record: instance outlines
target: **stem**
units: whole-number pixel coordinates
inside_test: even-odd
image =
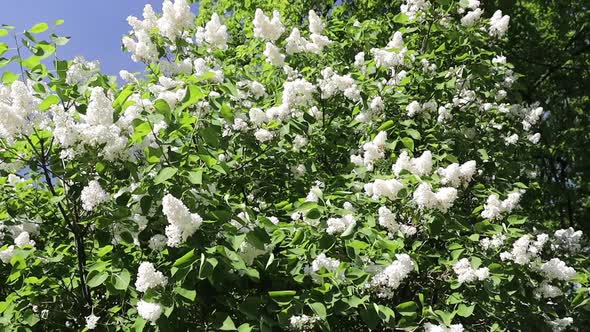
[[[57,202],[58,208],[64,219],[69,226],[72,233],[73,233],[76,245],[77,255],[77,262],[81,288],[82,288],[82,294],[87,304],[91,308],[92,306],[92,300],[90,290],[86,282],[86,274],[85,269],[86,259],[84,239],[77,222],[73,222],[69,217],[61,202]],[[31,146],[34,152],[38,155],[45,179],[50,191],[54,197],[58,195],[53,185],[49,170],[47,165],[47,161],[43,146],[43,140],[40,138],[41,152],[39,153],[29,138],[30,137],[24,136]]]

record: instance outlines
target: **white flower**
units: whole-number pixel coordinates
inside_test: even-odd
[[[539,286],[539,287],[534,290],[535,296],[542,298],[553,298],[561,296],[563,294],[561,290],[557,287],[550,284],[546,281],[543,281]]]
[[[11,260],[14,254],[15,245],[11,245],[4,250],[0,251],[0,259],[3,263],[7,264],[10,263]]]
[[[307,146],[308,142],[307,138],[305,138],[305,137],[297,134],[293,140],[293,149],[297,151],[299,151],[305,147]]]
[[[408,254],[396,254],[396,260],[380,272],[373,276],[370,282],[370,286],[376,290],[378,297],[389,298],[393,297],[393,291],[399,287],[401,283],[414,269],[414,264]]]
[[[326,67],[321,71],[322,77],[318,83],[322,93],[322,99],[326,99],[336,95],[337,92],[341,92],[344,96],[353,101],[357,101],[360,100],[360,90],[357,85],[355,80],[351,76],[350,74],[342,75],[335,73],[331,67]]]
[[[96,328],[98,321],[100,318],[100,317],[93,314],[90,315],[85,317],[86,323],[86,327],[88,330],[92,330]]]
[[[137,310],[139,315],[145,320],[155,322],[160,316],[162,312],[162,308],[160,304],[156,303],[147,302],[143,300],[139,300],[137,304]]]
[[[541,134],[539,133],[534,133],[536,134],[528,135],[528,139],[531,143],[535,144],[539,143],[541,136]]]
[[[422,19],[421,14],[425,11],[427,11],[430,6],[430,2],[426,0],[405,0],[405,3],[400,6],[400,12],[408,16],[409,20],[413,21],[418,18]]]
[[[162,7],[163,11],[162,17],[158,19],[157,24],[161,34],[166,37],[172,40],[180,36],[185,29],[189,29],[193,27],[195,18],[190,9],[190,6],[187,0],[175,0],[173,4],[170,0],[165,0]]]
[[[265,15],[261,9],[257,8],[255,12],[255,17],[253,21],[254,29],[254,37],[266,39],[272,41],[278,40],[285,30],[284,26],[280,19],[280,13],[276,10],[273,11],[272,19]]]
[[[227,48],[227,40],[228,38],[227,27],[221,23],[221,20],[217,13],[213,13],[209,22],[205,24],[205,28],[200,27],[198,28],[195,36],[197,45],[201,46],[202,45],[206,44],[215,49],[219,49],[223,50]]]
[[[254,133],[255,137],[260,143],[264,143],[270,141],[274,136],[274,134],[270,131],[266,129],[259,129]]]
[[[350,227],[356,225],[356,221],[353,215],[349,214],[339,218],[329,218],[327,221],[328,228],[327,226],[326,232],[329,234],[343,233],[345,231]]]
[[[291,328],[297,331],[312,331],[316,323],[316,322],[320,320],[320,318],[316,316],[308,316],[304,314],[300,315],[295,315],[290,317],[289,322]]]
[[[23,231],[14,239],[14,243],[17,247],[21,248],[27,245],[35,246],[35,241],[31,240],[30,239],[30,235],[27,231]]]
[[[130,51],[132,55],[132,60],[136,62],[143,61],[149,62],[157,60],[158,56],[158,52],[155,44],[151,41],[150,34],[150,30],[157,28],[157,18],[151,6],[152,5],[145,5],[143,12],[143,21],[137,19],[136,17],[130,16],[127,19],[128,24],[133,28],[134,35],[137,40],[135,40],[128,36],[123,37],[122,42],[126,49]]]
[[[88,62],[81,56],[76,56],[67,71],[66,76],[66,84],[85,84],[94,74],[100,70],[100,62],[96,60]]]
[[[374,97],[370,104],[370,109],[374,112],[380,112],[384,110],[385,106],[383,100],[380,96],[375,96],[377,97]]]
[[[493,220],[498,220],[502,218],[502,214],[510,212],[517,207],[520,201],[522,193],[520,192],[515,192],[508,194],[508,196],[504,201],[500,201],[497,194],[491,194],[488,198],[481,214],[482,218]]]
[[[319,276],[318,277],[317,272],[323,268],[332,273],[335,273],[338,269],[340,265],[340,261],[339,260],[328,257],[323,253],[322,253],[313,260],[311,265],[306,266],[304,269],[304,274],[311,275],[314,280],[318,280]]]
[[[565,318],[558,319],[560,318],[553,320],[555,321],[549,321],[547,322],[550,326],[552,328],[553,332],[561,332],[566,330],[569,325],[573,324],[573,318],[569,317],[565,317]]]
[[[522,265],[526,265],[539,255],[548,239],[548,236],[545,234],[538,234],[536,241],[532,241],[530,235],[525,235],[518,239],[514,244],[511,252],[504,252],[499,255],[502,261],[506,260],[510,260],[517,264]]]
[[[409,158],[408,153],[405,151],[402,152],[396,161],[396,163],[392,166],[392,170],[395,175],[399,175],[403,169],[410,171],[413,175],[424,176],[429,175],[432,171],[432,167],[433,163],[432,158],[432,154],[429,150],[423,152],[421,156],[417,158]]]
[[[540,266],[540,271],[544,273],[546,277],[550,280],[555,279],[567,281],[573,279],[576,275],[576,271],[572,267],[568,267],[565,262],[562,261],[558,258],[553,258],[549,261],[544,263]]]
[[[432,191],[432,187],[427,183],[422,182],[418,187],[413,194],[412,201],[421,209],[432,209],[434,208],[439,210],[442,212],[446,212],[452,205],[457,197],[457,189],[450,187],[445,187],[438,189],[436,193]]]
[[[506,15],[502,16],[502,10],[497,10],[490,19],[490,23],[489,32],[490,36],[501,37],[507,32],[510,18],[510,16]]]
[[[505,145],[512,145],[517,143],[519,138],[519,135],[517,134],[512,134],[512,135],[505,137]]]
[[[275,46],[272,42],[267,42],[263,53],[266,58],[266,61],[271,64],[277,66],[283,66],[285,62],[285,55],[281,53],[279,48]]]
[[[162,203],[164,216],[165,214],[170,225],[166,226],[165,232],[168,239],[168,246],[173,247],[177,247],[182,243],[183,243],[201,226],[202,220],[201,216],[196,213],[190,213],[189,209],[179,200],[168,193],[163,199]]]
[[[386,197],[392,200],[396,200],[398,193],[404,186],[402,183],[395,179],[381,180],[383,179],[377,179],[372,183],[368,183],[364,185],[364,189],[366,194],[376,200],[377,199],[382,196]]]
[[[483,10],[479,8],[474,9],[476,10],[470,11],[462,18],[461,19],[461,24],[466,27],[470,27],[474,25],[480,18],[483,13]]]
[[[148,245],[149,248],[155,251],[158,251],[162,249],[166,246],[167,242],[167,237],[161,234],[156,234],[150,238]]]
[[[316,92],[316,88],[313,84],[309,82],[304,79],[297,79],[292,81],[286,81],[283,85],[282,102],[290,108],[298,106],[304,106],[310,103],[313,99],[313,93]]]
[[[81,193],[81,198],[84,210],[88,211],[92,211],[95,207],[109,200],[109,195],[103,190],[98,181],[93,180],[88,183],[87,187],[84,187]]]
[[[464,328],[462,324],[454,324],[447,327],[443,325],[436,325],[429,323],[425,323],[424,326],[424,332],[463,332]]]
[[[438,173],[441,177],[441,183],[447,185],[454,187],[458,187],[463,184],[463,185],[467,185],[471,180],[476,170],[476,162],[472,160],[465,163],[461,165],[454,163],[445,168],[439,168]]]
[[[562,229],[558,230],[554,233],[555,239],[555,243],[554,247],[557,249],[561,249],[566,250],[573,253],[578,251],[582,248],[580,243],[583,233],[581,230],[575,231],[571,226],[567,229]]]
[[[148,289],[157,287],[159,286],[164,287],[167,283],[167,279],[161,272],[157,271],[152,263],[148,262],[142,262],[138,269],[137,279],[135,285],[137,291],[142,292],[146,292]]]
[[[487,279],[489,276],[489,269],[484,267],[485,268],[473,269],[470,262],[467,258],[463,258],[453,265],[453,270],[457,275],[459,283],[472,282],[476,280],[480,280],[481,281]]]

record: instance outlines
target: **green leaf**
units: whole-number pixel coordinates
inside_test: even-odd
[[[236,330],[235,324],[234,323],[232,319],[228,316],[225,320],[220,328],[220,330],[225,331],[232,331]]]
[[[154,179],[154,183],[156,184],[160,184],[168,180],[174,176],[177,173],[178,169],[174,167],[166,167],[162,169],[161,169]]]
[[[405,137],[401,139],[403,144],[408,150],[413,151],[414,151],[414,141],[409,137]]]
[[[400,14],[395,15],[393,21],[396,23],[402,24],[406,24],[408,22],[409,18],[408,16],[402,13],[398,13]]]
[[[2,82],[6,85],[10,85],[15,81],[18,79],[19,75],[15,74],[8,70],[7,70],[3,73],[2,78]]]
[[[311,308],[321,319],[325,320],[327,315],[326,309],[324,305],[321,303],[318,302],[310,304],[309,305]]]
[[[194,171],[188,172],[188,179],[192,184],[201,185],[202,183],[202,179],[203,171],[201,170],[196,170],[198,171]]]
[[[413,129],[406,129],[405,132],[409,135],[415,140],[419,140],[421,137],[420,133],[417,130]]]
[[[269,291],[268,293],[271,298],[279,297],[292,296],[296,295],[296,291],[288,290],[284,290],[286,291]]]
[[[4,37],[4,36],[8,35],[8,31],[5,29],[0,29],[0,37]]]
[[[394,122],[393,120],[389,120],[385,122],[376,130],[379,131],[384,131],[394,126]]]
[[[43,22],[42,22],[35,25],[30,29],[28,31],[35,34],[44,32],[45,31],[49,28],[49,25],[47,23]]]
[[[121,290],[125,290],[128,288],[130,281],[131,277],[130,273],[127,269],[123,269],[118,273],[114,273],[112,277],[113,277],[113,285],[115,289]]]
[[[418,308],[417,304],[413,301],[407,301],[396,306],[396,310],[403,316],[411,316],[416,314],[418,309]]]
[[[475,305],[468,306],[464,304],[459,304],[459,305],[456,312],[458,313],[456,314],[462,317],[468,317],[472,315],[475,307]]]
[[[60,100],[58,96],[56,95],[48,95],[50,96],[46,97],[40,105],[39,108],[41,110],[45,110],[49,109],[52,105],[59,104],[60,102]]]
[[[108,277],[108,273],[105,271],[101,271],[94,275],[87,283],[88,287],[93,288],[99,286],[104,283],[104,282]]]
[[[196,298],[196,291],[183,288],[184,287],[176,287],[175,289],[176,293],[191,301],[194,301]]]
[[[195,85],[189,85],[184,99],[182,104],[179,108],[179,110],[183,110],[193,105],[203,98],[205,97],[205,93],[202,90],[202,89]]]
[[[59,20],[55,20],[54,23],[53,21],[54,25],[58,26],[63,24],[64,22],[64,20],[62,19],[57,19]]]
[[[179,268],[188,266],[195,262],[197,260],[195,257],[194,253],[194,249],[192,249],[184,255],[176,260],[173,265],[174,267],[178,267]]]

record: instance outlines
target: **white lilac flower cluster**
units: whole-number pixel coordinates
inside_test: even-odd
[[[484,250],[493,249],[497,249],[501,247],[506,239],[506,236],[502,234],[495,234],[490,238],[484,238],[479,241],[480,245]]]
[[[164,214],[167,218],[169,224],[166,228],[165,231],[167,238],[167,244],[171,247],[177,247],[188,239],[200,227],[203,220],[199,214],[195,213],[190,213],[189,209],[179,200],[170,194],[168,194],[163,198],[162,205]]]
[[[400,224],[397,222],[395,214],[385,206],[381,206],[378,210],[378,219],[379,225],[383,227],[388,231],[388,236],[393,237],[399,230],[403,235],[410,236],[416,234],[417,230],[413,225]]]
[[[439,168],[437,172],[441,177],[441,183],[444,185],[448,185],[456,188],[462,185],[465,186],[472,180],[472,178],[476,171],[476,161],[472,160],[464,163],[460,165],[457,163],[453,163],[445,168]]]
[[[557,287],[548,283],[548,282],[544,280],[534,291],[535,296],[538,298],[554,298],[563,295],[562,291]]]
[[[442,119],[448,118],[451,116],[447,114],[446,115],[447,111],[446,105],[444,110],[438,109],[438,104],[434,101],[429,101],[421,104],[417,101],[411,101],[406,107],[406,112],[409,117],[413,117],[424,112],[431,113],[437,112],[437,107],[439,112],[439,117],[441,116],[440,113],[442,113]],[[438,122],[443,122],[442,120]]]
[[[488,197],[481,215],[483,218],[493,220],[498,220],[502,218],[503,214],[510,212],[517,207],[520,201],[522,195],[522,191],[517,191],[509,194],[507,198],[501,201],[497,194],[492,194]]]
[[[462,324],[453,324],[448,327],[447,327],[443,325],[435,325],[431,323],[425,323],[423,327],[424,327],[424,332],[463,332],[464,328]]]
[[[98,60],[92,61],[86,61],[84,57],[80,56],[76,56],[70,65],[66,73],[66,83],[71,85],[78,84],[85,84],[94,74],[100,70],[100,63]]]
[[[29,134],[36,123],[42,119],[37,110],[41,101],[31,93],[30,89],[21,81],[16,80],[10,86],[6,86],[0,83],[0,117],[3,119],[0,122],[0,137],[10,142],[19,136]]]
[[[137,17],[131,16],[127,17],[127,22],[132,28],[135,39],[128,36],[123,37],[122,42],[125,47],[132,55],[131,57],[133,61],[138,62],[144,61],[147,62],[151,62],[157,60],[158,56],[158,52],[156,46],[152,41],[150,35],[150,31],[156,29],[158,25],[158,19],[150,4],[144,6],[143,15],[143,20],[139,20]]]
[[[330,67],[326,67],[321,72],[322,78],[319,82],[319,86],[321,90],[321,95],[322,99],[326,99],[336,95],[336,93],[340,92],[347,98],[352,101],[358,101],[361,99],[360,90],[355,81],[350,74],[344,75],[339,75]]]
[[[404,46],[403,36],[401,32],[397,31],[393,35],[391,39],[388,43],[385,48],[373,48],[369,51],[373,56],[377,67],[383,67],[389,69],[393,69],[396,67],[401,66],[405,64],[405,57],[408,50]],[[360,65],[360,58],[359,63]]]
[[[297,315],[291,316],[289,320],[290,328],[295,331],[312,332],[316,323],[321,319],[316,316],[310,316],[303,314],[301,315]]]
[[[285,29],[284,25],[281,21],[280,13],[275,9],[272,14],[272,18],[270,18],[264,14],[264,12],[258,7],[255,12],[255,17],[253,21],[254,29],[254,37],[268,40],[272,42],[276,41],[284,33]]]
[[[148,321],[154,322],[158,320],[162,313],[162,308],[160,304],[156,303],[148,302],[140,299],[137,303],[137,310],[139,315],[144,319]]]
[[[403,4],[400,7],[400,12],[408,16],[409,20],[422,19],[421,13],[427,11],[430,6],[430,2],[426,0],[405,0]]]
[[[508,260],[512,261],[517,264],[521,265],[525,265],[536,259],[541,252],[544,246],[547,242],[549,238],[547,234],[539,234],[533,242],[530,235],[525,235],[519,238],[514,244],[511,252],[503,252],[499,255],[502,261]]]
[[[558,230],[554,233],[555,241],[552,246],[555,250],[563,250],[569,252],[574,253],[578,252],[581,248],[580,242],[584,233],[580,230],[576,231],[571,227],[567,229],[562,229]]]
[[[317,256],[312,262],[312,263],[304,268],[304,273],[311,276],[315,280],[319,280],[320,276],[316,273],[323,269],[335,275],[339,267],[341,262],[339,260],[328,257],[323,253]],[[343,274],[340,274],[339,277],[343,277]]]
[[[85,327],[89,330],[92,330],[96,328],[100,317],[93,314],[90,315],[85,317],[86,325]]]
[[[35,241],[31,239],[31,236],[35,236],[39,234],[39,224],[27,221],[21,223],[16,225],[4,226],[2,222],[0,222],[0,240],[4,239],[4,230],[8,229],[15,244],[9,246],[5,249],[0,252],[0,261],[6,264],[10,263],[11,260],[15,253],[15,248],[22,248],[26,246],[30,246],[35,247],[36,243]]]
[[[350,227],[354,227],[356,224],[356,220],[352,214],[348,214],[340,218],[329,218],[327,221],[327,225],[326,232],[330,235],[343,233],[345,231]]]
[[[508,30],[510,16],[506,15],[502,15],[502,10],[496,10],[490,19],[490,23],[489,32],[490,36],[497,37],[503,37]]]
[[[458,194],[456,189],[451,187],[444,187],[440,188],[435,192],[432,191],[432,187],[427,183],[421,183],[413,193],[412,200],[420,209],[436,209],[442,212],[446,212],[453,204],[456,199]]]
[[[209,22],[206,23],[205,27],[199,27],[195,35],[196,43],[199,46],[207,46],[214,50],[219,49],[223,50],[227,49],[227,42],[228,38],[227,27],[221,23],[221,20],[217,13],[213,13]]]
[[[392,168],[395,175],[400,175],[401,171],[406,170],[415,175],[420,176],[426,176],[432,173],[433,160],[432,162],[432,152],[428,151],[423,152],[420,157],[416,158],[409,158],[407,151],[403,151],[399,156]]]
[[[482,281],[489,278],[489,269],[486,267],[475,269],[472,266],[468,258],[463,258],[453,265],[453,270],[457,276],[459,283],[469,283],[473,282],[477,280]]]
[[[384,131],[380,131],[371,142],[364,143],[362,147],[364,151],[363,156],[355,155],[351,155],[351,162],[358,166],[366,166],[369,171],[372,171],[374,166],[375,161],[385,158],[385,148],[387,137],[387,133]]]
[[[558,258],[553,258],[547,262],[543,263],[539,268],[539,269],[545,276],[549,281],[554,279],[566,281],[573,279],[576,275],[575,269],[566,265],[566,263],[562,261]]]
[[[149,289],[159,287],[164,287],[167,283],[167,279],[162,272],[156,270],[153,264],[149,262],[142,262],[138,268],[137,279],[135,285],[137,291],[141,292],[145,292]]]
[[[364,190],[367,196],[369,196],[373,199],[377,200],[381,197],[386,197],[392,200],[396,200],[399,192],[404,186],[401,182],[395,179],[389,179],[385,180],[381,179],[377,179],[371,183],[366,183],[364,186]]]
[[[566,318],[559,318],[552,321],[547,321],[548,324],[554,332],[561,332],[566,331],[566,330],[569,326],[573,324],[573,318],[569,317],[564,317]]]
[[[401,283],[414,269],[414,264],[408,254],[396,254],[396,260],[377,274],[373,276],[369,284],[369,287],[374,290],[377,296],[381,298],[392,298],[395,290],[399,287]]]
[[[54,137],[62,147],[61,158],[70,159],[84,151],[84,147],[94,148],[98,146],[103,146],[98,154],[111,161],[128,153],[127,148],[128,138],[125,133],[132,129],[131,122],[139,116],[138,108],[130,106],[115,124],[114,119],[114,109],[109,99],[105,94],[103,87],[93,87],[91,93],[86,114],[80,117],[78,122],[74,107],[65,111],[61,105],[54,105],[52,109],[54,126]]]
[[[308,14],[309,28],[310,35],[308,40],[302,36],[298,28],[294,28],[290,34],[286,39],[286,43],[285,52],[290,55],[303,52],[318,54],[320,54],[326,46],[330,45],[332,42],[327,36],[323,35],[324,24],[319,16],[311,9]]]
[[[83,209],[87,211],[91,211],[97,206],[109,200],[109,195],[103,190],[98,181],[93,180],[88,183],[88,185],[84,187],[81,193],[81,197],[82,205]]]

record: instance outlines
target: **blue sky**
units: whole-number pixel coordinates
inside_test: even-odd
[[[102,71],[110,75],[117,75],[120,70],[139,71],[143,70],[143,65],[132,62],[129,54],[121,51],[121,37],[128,32],[130,28],[125,19],[130,15],[141,17],[144,5],[150,3],[156,12],[161,12],[162,0],[3,0],[0,12],[0,24],[6,24],[15,26],[16,30],[22,31],[30,28],[35,24],[41,22],[51,23],[58,19],[64,19],[65,23],[56,29],[57,35],[73,37],[68,44],[58,49],[59,58],[70,59],[77,55],[82,55],[88,60],[100,59]],[[2,40],[13,46],[14,40]]]

